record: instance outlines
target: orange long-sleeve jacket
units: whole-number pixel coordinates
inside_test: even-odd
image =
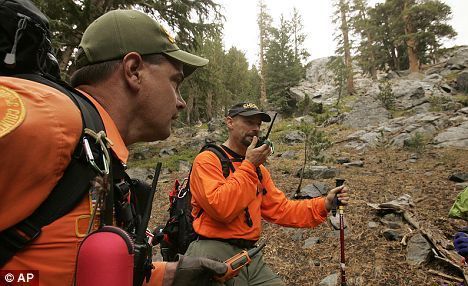
[[[68,97],[57,90],[48,86],[27,80],[9,77],[0,77],[0,198],[0,232],[29,216],[47,197],[61,177],[70,161],[73,152],[82,132],[82,120],[78,109]],[[85,235],[91,212],[90,196],[85,196],[82,200],[72,211],[43,228],[40,236],[3,266],[2,270],[39,270],[39,285],[49,286],[62,285],[73,285],[76,260],[79,245]],[[108,114],[95,100],[88,96],[97,108],[103,120],[108,138],[115,144],[111,147],[122,162],[127,161],[128,151],[114,123]],[[165,263],[157,263],[149,285],[162,285],[165,268]]]
[[[221,163],[218,157],[211,151],[204,151],[195,158],[192,168],[190,180],[190,187],[192,195],[192,214],[195,218],[193,225],[196,232],[200,235],[210,238],[258,240],[261,234],[261,218],[283,226],[296,227],[315,227],[326,219],[328,212],[325,206],[325,198],[293,201],[286,198],[283,192],[275,186],[267,169],[262,164],[260,168],[263,178],[261,183],[257,175],[255,166],[247,160],[240,162],[233,162],[235,169],[226,179],[223,175]],[[244,210],[247,206],[253,223],[252,227],[247,226]],[[265,195],[263,189],[267,190]],[[234,158],[229,154],[230,159]]]

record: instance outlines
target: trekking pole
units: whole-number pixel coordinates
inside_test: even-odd
[[[345,251],[344,230],[344,206],[343,206],[335,195],[336,204],[335,206],[338,206],[340,223],[340,244],[341,258],[340,262],[341,282],[340,286],[347,286],[345,270]],[[346,180],[342,179],[336,179],[336,187],[342,186]],[[336,213],[336,207],[335,208],[335,215]]]
[[[155,169],[155,174],[152,183],[151,187],[148,186],[147,192],[149,193],[146,201],[144,206],[141,223],[136,230],[136,235],[134,243],[135,252],[134,257],[134,267],[133,286],[141,286],[144,280],[149,281],[151,275],[152,265],[152,252],[151,254],[152,246],[148,242],[146,236],[146,232],[150,217],[152,208],[152,204],[156,190],[162,165],[162,163],[158,162]]]

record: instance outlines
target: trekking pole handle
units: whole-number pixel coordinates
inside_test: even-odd
[[[225,274],[221,276],[215,276],[215,280],[223,283],[228,280],[238,275],[238,274],[243,267],[247,265],[252,261],[252,257],[256,255],[266,244],[265,241],[258,246],[249,250],[249,251],[244,250],[239,253],[228,259],[224,262],[228,268]]]
[[[332,206],[332,215],[335,216],[336,216],[337,210],[337,208],[342,208],[341,202],[338,199],[338,198],[336,193],[333,199]],[[345,181],[345,179],[344,179],[339,178],[335,180],[335,186],[338,187],[343,185]]]

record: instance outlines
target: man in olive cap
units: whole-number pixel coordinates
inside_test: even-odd
[[[229,109],[225,122],[228,129],[228,139],[220,146],[230,160],[229,174],[225,175],[219,158],[212,151],[201,152],[195,159],[192,166],[190,180],[190,188],[192,196],[192,214],[194,218],[193,227],[199,238],[191,243],[186,254],[190,256],[202,256],[224,261],[243,250],[254,248],[261,236],[262,226],[262,219],[284,226],[293,227],[312,228],[325,221],[332,207],[335,195],[344,206],[348,203],[348,188],[343,186],[332,189],[326,196],[307,200],[288,200],[283,192],[276,187],[267,168],[263,165],[271,153],[271,147],[265,143],[257,147],[258,138],[262,122],[271,122],[271,117],[252,103],[243,102],[235,105]],[[277,286],[285,285],[264,261],[262,251],[254,256],[248,267],[242,268],[237,276],[230,280],[226,281],[224,285],[262,285]]]
[[[105,14],[93,22],[85,31],[77,53],[76,70],[71,78],[71,84],[80,91],[97,109],[104,125],[114,164],[123,169],[128,157],[128,145],[138,142],[146,142],[165,139],[170,135],[172,122],[186,105],[179,92],[182,81],[196,69],[207,64],[208,60],[180,50],[172,38],[157,22],[142,12],[131,10],[114,10]],[[0,89],[18,103],[13,111],[21,114],[13,124],[10,119],[0,117],[0,123],[9,124],[7,129],[0,132],[0,150],[5,150],[1,156],[4,163],[11,168],[3,168],[0,183],[4,191],[0,209],[9,209],[9,212],[0,212],[0,231],[11,228],[27,218],[45,201],[64,174],[75,154],[74,150],[81,138],[83,129],[82,118],[76,105],[59,90],[33,81],[12,77],[0,77]],[[91,191],[84,195],[72,210],[44,227],[38,235],[31,238],[31,242],[8,260],[2,269],[39,271],[39,285],[74,285],[78,247],[88,231],[94,207],[95,194]],[[223,274],[227,267],[222,263],[203,258],[182,257],[175,263],[154,263],[151,278],[147,285],[201,285],[215,274]],[[6,114],[11,108],[0,103],[0,115]],[[105,262],[111,266],[117,262],[110,259]],[[20,38],[18,46],[20,50],[22,43]],[[121,221],[116,211],[116,220]],[[99,285],[108,285],[104,281]]]

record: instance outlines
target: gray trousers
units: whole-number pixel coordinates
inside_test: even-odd
[[[263,261],[263,253],[259,251],[252,259],[251,263],[240,271],[239,275],[227,281],[223,284],[218,282],[213,282],[212,286],[218,286],[222,285],[231,286],[255,286],[259,285],[270,286],[286,286],[281,280]],[[242,249],[224,242],[213,240],[196,240],[191,243],[186,253],[189,256],[199,256],[208,258],[219,261],[224,261],[242,251]]]

